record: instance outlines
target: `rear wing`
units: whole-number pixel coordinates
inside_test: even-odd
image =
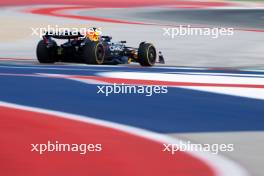
[[[48,38],[63,39],[73,39],[81,37],[84,37],[84,35],[82,35],[79,31],[78,33],[74,32],[75,33],[71,32],[57,33],[46,32],[45,36],[44,34],[43,37],[44,38]]]

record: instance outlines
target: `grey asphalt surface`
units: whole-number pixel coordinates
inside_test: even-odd
[[[251,28],[260,29],[264,29],[264,10],[260,9],[194,9],[181,9],[159,8],[136,8],[131,9],[114,9],[116,10],[108,9],[104,9],[84,11],[79,13],[81,15],[85,15],[108,18],[139,21],[146,22],[156,22],[160,24],[176,24],[174,25],[183,24],[198,24],[202,25],[218,27]]]
[[[165,10],[167,11],[162,10],[160,11],[147,13],[143,12],[141,13],[137,13],[137,16],[146,18],[147,19],[163,20],[164,19],[169,22],[185,23],[210,25],[218,27],[224,27],[222,26],[228,27],[251,28],[264,29],[264,22],[263,24],[264,16],[264,10],[248,10],[246,9],[242,10],[238,10],[228,9],[230,10],[222,9],[210,10]]]

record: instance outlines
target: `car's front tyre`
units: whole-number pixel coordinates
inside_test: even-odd
[[[153,44],[149,43],[141,43],[138,50],[138,62],[139,62],[141,66],[151,66],[155,65],[157,56],[156,50]]]

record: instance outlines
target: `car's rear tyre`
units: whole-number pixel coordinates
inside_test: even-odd
[[[155,65],[157,56],[156,50],[153,44],[149,43],[141,43],[138,50],[138,58],[139,58],[138,62],[139,62],[141,66],[151,66]]]
[[[50,43],[49,45],[44,42],[44,40],[43,40],[39,41],[39,42],[37,46],[37,52],[36,50],[37,55],[37,58],[40,63],[54,63],[56,61],[57,53],[57,45],[55,41],[52,41],[51,45]]]
[[[101,43],[97,42],[87,42],[84,46],[82,56],[85,62],[85,63],[90,64],[103,64],[104,62],[105,52],[104,47]]]

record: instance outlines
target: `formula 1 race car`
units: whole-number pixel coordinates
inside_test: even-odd
[[[94,32],[90,35],[83,35],[79,33],[75,34],[68,32],[70,33],[58,34],[51,34],[47,33],[43,35],[43,39],[38,43],[37,48],[37,58],[40,63],[70,62],[92,64],[109,64],[113,65],[118,64],[128,64],[132,62],[137,62],[143,66],[152,66],[156,63],[164,63],[164,59],[161,52],[157,52],[155,48],[151,43],[141,42],[138,48],[128,47],[125,45],[126,41],[122,41],[113,43],[111,40],[113,38],[110,36],[100,36]],[[54,39],[66,39],[68,41],[58,46]]]

